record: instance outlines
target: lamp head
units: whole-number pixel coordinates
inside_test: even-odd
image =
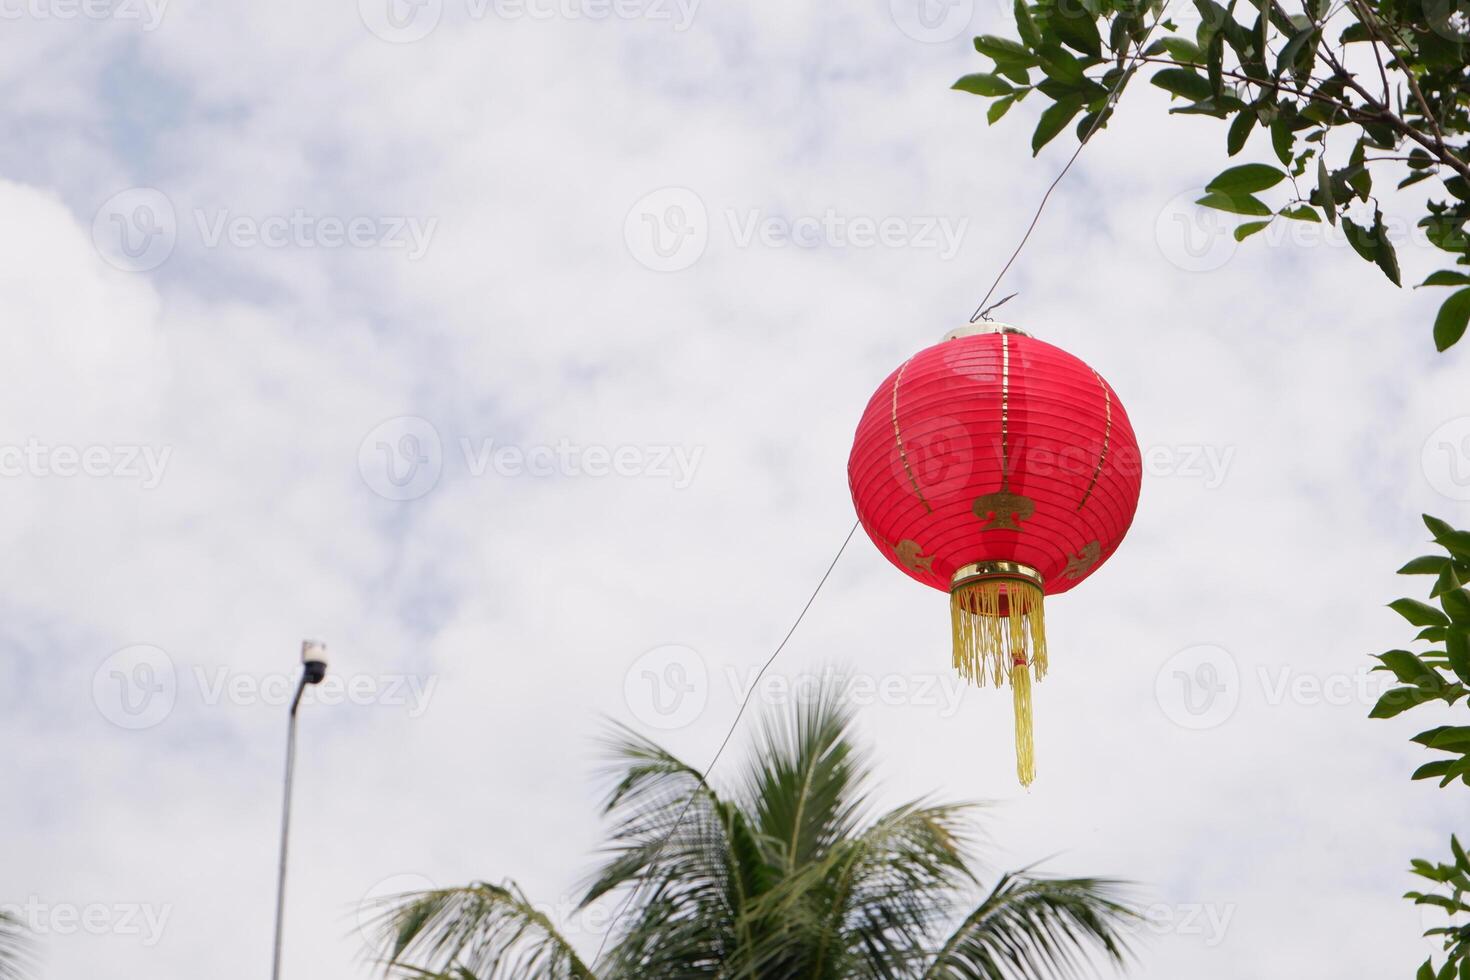
[[[304,666],[306,683],[311,684],[318,684],[324,679],[327,670],[328,660],[326,644],[315,640],[304,640],[302,646],[302,659]]]

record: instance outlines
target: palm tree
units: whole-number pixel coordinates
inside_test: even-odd
[[[24,980],[28,975],[32,952],[28,936],[18,918],[0,910],[0,980]]]
[[[828,685],[817,698],[766,718],[741,782],[725,795],[716,792],[698,770],[621,725],[610,740],[614,785],[603,809],[611,824],[606,860],[587,884],[581,907],[619,896],[624,907],[606,956],[591,965],[515,885],[475,884],[393,898],[380,919],[386,974],[443,980],[667,978],[850,980],[857,978],[922,978],[926,980],[1023,980],[1079,977],[1104,961],[1121,964],[1127,951],[1121,928],[1137,915],[1125,902],[1122,883],[1106,879],[1046,877],[1025,872],[1003,874],[986,893],[973,870],[973,805],[915,801],[873,817],[871,758],[852,741],[852,711],[842,703],[840,686]]]

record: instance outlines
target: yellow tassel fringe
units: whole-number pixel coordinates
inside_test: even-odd
[[[1031,583],[1014,579],[987,579],[960,586],[951,593],[954,666],[962,676],[983,687],[988,674],[997,686],[1003,685],[1017,659],[1034,667],[1036,680],[1043,679],[1048,668],[1042,590]]]
[[[1023,786],[1030,786],[1035,777],[1035,765],[1032,720],[1032,680],[1026,663],[1018,661],[1012,669],[1011,680],[1013,691],[1016,755],[1018,779]]]
[[[1017,579],[997,578],[980,580],[960,586],[951,592],[954,666],[965,679],[984,687],[988,675],[999,688],[1009,679],[1013,691],[1018,777],[1023,785],[1031,785],[1035,772],[1032,730],[1032,680],[1042,680],[1048,668],[1042,590],[1033,583]]]

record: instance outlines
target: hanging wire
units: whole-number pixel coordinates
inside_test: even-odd
[[[762,678],[793,636],[831,575],[859,526],[860,521],[854,521],[842,543],[793,623],[779,644],[762,665],[746,693],[728,730],[708,765],[701,774],[697,784],[668,832],[660,842],[657,850],[662,850],[677,830],[700,789],[706,787],[709,775],[729,744]],[[610,920],[593,960],[594,966],[601,957],[613,929],[638,891],[640,886],[634,884]]]
[[[1003,300],[987,308],[986,304],[1026,245],[1044,210],[1052,193],[1069,171],[1090,139],[1108,117],[1126,82],[1134,73],[1152,34],[1164,18],[1173,0],[1167,0],[1145,33],[1127,67],[1122,73],[1107,97],[1102,108],[1094,117],[1091,124],[1082,136],[1076,148],[1045,191],[1020,241],[970,318],[971,324],[987,316],[988,312],[1007,300]]]
[[[1052,193],[1071,168],[1085,145],[1109,114],[1127,80],[1134,72],[1150,37],[1163,18],[1173,0],[1167,0],[1139,43],[1137,51],[1064,166],[1046,190],[1021,240],[970,319],[972,324],[1017,295],[1013,293],[990,305],[986,304],[1027,243]],[[855,520],[807,601],[781,641],[761,666],[741,703],[729,728],[672,825],[655,850],[655,857],[677,831],[700,789],[707,787],[710,774],[728,746],[763,677],[786,646],[804,619],[833,572],[860,525]],[[617,925],[640,889],[640,885],[635,882],[611,917],[592,961],[595,967]]]

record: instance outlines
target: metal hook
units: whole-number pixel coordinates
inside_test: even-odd
[[[1016,292],[1008,295],[980,311],[970,322],[976,322],[976,320],[983,320],[987,322],[992,320],[988,314],[1019,294],[1020,293]]]

